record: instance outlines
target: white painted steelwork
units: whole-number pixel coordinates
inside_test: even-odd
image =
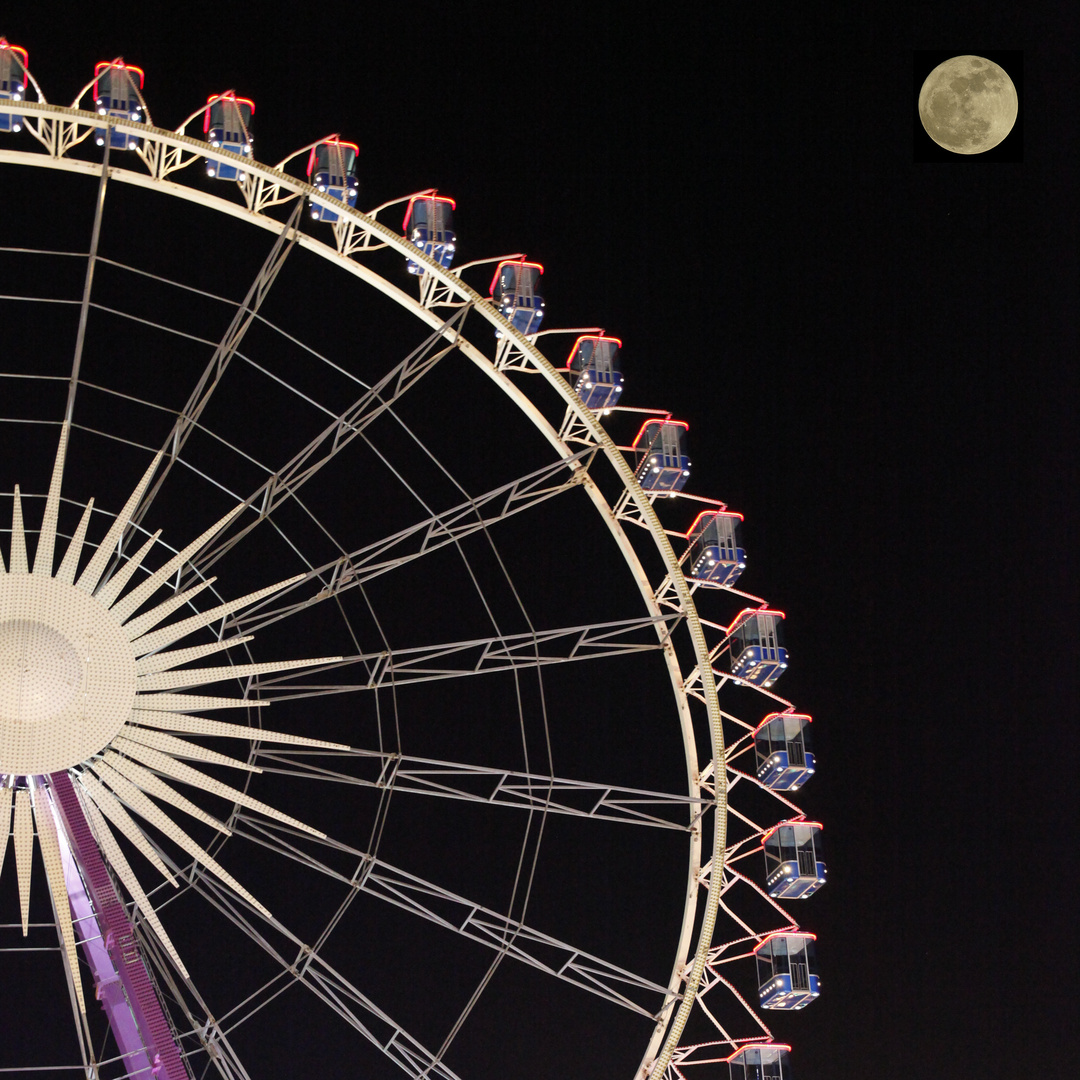
[[[623,452],[534,343],[514,331],[491,302],[462,280],[463,266],[449,271],[379,221],[330,198],[281,170],[244,158],[244,178],[237,186],[245,204],[168,179],[176,171],[200,160],[233,163],[236,157],[177,132],[109,119],[108,124],[139,139],[143,172],[68,156],[102,121],[92,113],[28,101],[19,108],[44,153],[0,149],[0,161],[82,174],[100,180],[96,236],[105,184],[112,182],[155,191],[235,218],[277,235],[277,242],[162,449],[163,470],[154,489],[142,485],[94,557],[96,575],[143,517],[258,311],[286,255],[296,245],[333,264],[393,301],[432,331],[428,342],[346,410],[305,450],[244,499],[240,515],[224,520],[171,560],[154,587],[174,573],[201,577],[244,534],[289,500],[336,454],[448,353],[458,350],[495,384],[552,447],[555,465],[483,495],[453,509],[274,587],[229,606],[225,604],[159,630],[139,622],[136,642],[147,655],[180,639],[180,631],[224,618],[222,632],[257,630],[564,491],[580,486],[605,524],[635,581],[669,673],[686,760],[687,794],[680,798],[606,787],[595,804],[624,820],[636,814],[635,802],[685,807],[688,854],[684,910],[669,982],[664,988],[473,904],[475,927],[457,931],[495,945],[509,933],[528,964],[528,942],[568,949],[568,962],[554,975],[626,1004],[619,982],[657,994],[650,1005],[629,1004],[655,1020],[637,1076],[664,1076],[700,993],[725,981],[715,971],[729,945],[712,946],[720,909],[745,926],[722,898],[734,885],[750,881],[729,863],[748,854],[762,828],[740,813],[750,833],[728,846],[728,785],[753,779],[730,765],[724,721],[752,731],[754,726],[720,709],[716,688],[730,677],[715,667],[726,644],[721,626],[700,618],[676,550]],[[124,832],[131,819],[100,781],[162,829],[217,877],[195,876],[190,883],[281,964],[413,1076],[454,1076],[440,1058],[422,1047],[305,944],[294,958],[280,952],[232,897],[241,896],[279,933],[290,933],[186,834],[141,794],[133,776],[149,784],[148,772],[131,757],[200,786],[196,770],[176,764],[176,748],[163,733],[141,736],[137,727],[121,743],[128,756],[111,752],[90,764],[83,787],[100,812]],[[237,805],[227,828],[318,872],[333,873],[328,862],[301,852],[288,837],[303,825],[283,815],[255,819],[238,808],[270,809],[227,789]],[[472,903],[357,851],[363,888],[439,921],[416,897],[425,894],[453,903]],[[237,727],[181,714],[225,706],[226,699],[162,692],[140,696],[165,730],[229,737]],[[422,267],[418,300],[362,261],[363,254],[388,247]],[[476,796],[401,760],[390,761],[389,783],[410,777],[403,789],[469,800]],[[258,750],[251,763],[349,784],[355,779],[275,750]],[[334,211],[333,246],[299,230],[299,209],[305,201]],[[499,781],[500,804],[535,806],[532,776],[504,773]],[[555,421],[512,375],[536,375],[562,404],[565,416]],[[647,572],[624,525],[645,528],[664,570],[659,579]],[[184,688],[148,655],[139,669],[140,690]],[[466,316],[482,318],[500,336],[493,357],[463,334]],[[614,500],[606,496],[590,471],[597,455],[605,459],[622,489]],[[135,568],[136,556],[101,587],[113,602]],[[271,694],[290,683],[264,679],[267,668],[253,664],[251,687]],[[487,655],[508,665],[516,660],[512,645],[502,638]],[[16,853],[28,813],[16,793]],[[373,1019],[392,1026],[393,1038],[376,1039],[367,1025]],[[681,657],[672,636],[673,625],[685,628],[689,652]],[[709,744],[711,761],[702,769],[696,756],[699,734]],[[284,223],[266,212],[291,202],[295,213]],[[585,640],[603,641],[598,627],[584,627]],[[160,796],[185,810],[160,780]],[[670,828],[669,816],[637,815]],[[221,1039],[221,1032],[205,1028],[203,1043]],[[358,688],[350,683],[321,688],[329,693]],[[576,782],[545,778],[568,792]],[[730,1046],[740,1041],[715,1022]],[[455,767],[440,762],[435,772],[450,775]],[[449,667],[440,676],[459,677],[463,669]],[[132,600],[121,608],[129,616],[140,606]],[[756,1039],[770,1032],[757,1018]],[[486,502],[492,516],[476,518]],[[153,593],[149,580],[135,592]],[[12,543],[12,570],[20,554]],[[549,797],[545,809],[561,810]]]

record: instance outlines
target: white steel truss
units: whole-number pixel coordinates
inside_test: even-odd
[[[592,452],[584,450],[427,518],[310,571],[287,591],[301,590],[310,585],[318,585],[318,591],[290,604],[253,605],[244,617],[226,621],[224,630],[249,633],[380,576],[434,551],[482,531],[513,515],[530,509],[583,483],[586,475],[582,460],[591,458]],[[484,517],[479,512],[489,506],[495,509]],[[569,466],[572,470],[569,476],[563,476]]]
[[[536,631],[358,654],[323,666],[311,666],[301,673],[254,677],[249,690],[259,698],[271,701],[342,693],[483,674],[531,669],[549,665],[661,650],[680,618],[675,614],[664,618],[650,617],[581,626]],[[327,671],[348,675],[347,668],[362,668],[361,682],[314,683],[306,680]],[[655,633],[666,623],[669,632],[658,641]]]
[[[688,832],[700,828],[700,818],[715,806],[708,794],[698,798],[535,773],[416,757],[387,751],[362,750],[313,754],[302,752],[284,753],[279,749],[257,749],[254,758],[264,773],[277,772],[310,780],[421,795]],[[332,768],[335,757],[347,759],[353,769]]]
[[[343,843],[328,838],[315,843],[359,859],[355,873],[342,874],[296,843],[300,834],[241,813],[234,820],[234,834],[265,846],[313,871],[329,876],[468,939],[649,1018],[655,1019],[662,1011],[669,991],[663,986],[453,892]],[[645,996],[652,1008],[629,996],[632,991]]]
[[[352,849],[364,869],[354,886],[656,1020],[639,1073],[659,1078],[690,1062],[702,1045],[680,1046],[681,1034],[699,995],[724,983],[714,968],[727,945],[713,946],[714,927],[731,883],[749,880],[726,862],[744,855],[746,840],[728,843],[728,788],[751,777],[728,766],[724,724],[753,728],[720,708],[716,691],[731,678],[716,666],[726,643],[720,625],[701,619],[671,540],[619,447],[534,344],[510,328],[487,299],[375,218],[348,208],[280,170],[245,161],[244,205],[165,178],[199,159],[227,160],[223,153],[179,133],[39,102],[21,102],[19,109],[45,154],[0,149],[0,159],[98,177],[99,201],[82,308],[85,323],[105,185],[110,181],[156,190],[250,222],[276,235],[274,246],[166,443],[167,466],[180,459],[182,447],[253,321],[288,251],[300,245],[388,296],[430,329],[428,341],[361,397],[249,497],[241,530],[193,557],[190,566],[202,573],[259,521],[266,520],[311,476],[451,350],[458,350],[494,382],[548,440],[558,459],[552,464],[314,569],[290,587],[301,597],[285,603],[270,598],[225,621],[222,629],[247,634],[379,576],[579,485],[585,490],[627,561],[649,615],[608,634],[608,624],[355,656],[348,661],[364,669],[370,688],[554,663],[642,649],[645,645],[611,639],[651,625],[671,678],[686,754],[690,789],[684,798],[561,779],[392,756],[376,759],[401,791],[684,829],[690,834],[687,899],[675,962],[667,987],[641,979],[533,931],[527,925],[476,905]],[[274,950],[249,917],[250,908],[208,874],[188,874],[188,883],[275,957],[284,972],[310,989],[412,1076],[454,1077],[446,1066],[393,1022],[313,950],[298,943],[295,957]],[[102,124],[139,138],[143,173],[72,157],[69,153]],[[424,267],[420,300],[414,299],[362,261],[365,252],[389,247]],[[299,849],[286,828],[234,811],[233,831],[297,861]],[[305,755],[258,749],[253,756],[264,766],[335,782],[365,782],[308,762]],[[361,685],[297,683],[287,679],[253,681],[248,691],[263,697],[310,696],[360,689]],[[245,1075],[227,1049],[227,1030],[202,1020],[202,1045],[223,1077]],[[300,231],[297,224],[305,200],[340,215],[332,246]],[[510,376],[533,374],[564,404],[557,426]],[[638,524],[650,537],[665,570],[658,582],[648,575],[622,523]],[[493,359],[462,334],[462,324],[473,312],[501,334]],[[606,458],[621,487],[610,501],[590,473],[596,456]],[[565,950],[560,966],[545,966],[528,948],[540,944]],[[698,768],[695,726],[709,743],[711,762]],[[435,900],[469,912],[461,923],[435,912]],[[633,1003],[627,987],[659,996],[653,1010]],[[558,654],[539,656],[539,646],[567,637],[572,643]],[[293,213],[284,223],[265,211],[291,202]],[[481,778],[495,783],[485,797],[467,786]],[[673,625],[683,626],[689,647],[675,646]],[[434,313],[435,306],[457,306],[449,320]],[[304,855],[308,867],[325,873],[327,865]],[[571,801],[584,792],[591,804],[584,810]],[[778,712],[791,705],[770,693]],[[435,664],[456,655],[461,666]],[[710,833],[700,827],[713,808]],[[79,385],[77,361],[70,388]]]

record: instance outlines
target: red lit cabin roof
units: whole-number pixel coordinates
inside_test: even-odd
[[[9,44],[5,38],[0,37],[0,49],[7,50],[17,54],[21,57],[21,63],[24,69],[28,66],[28,51],[24,48]]]
[[[804,938],[816,941],[816,935],[812,933],[799,931],[780,931],[768,935],[765,939],[758,944],[752,951],[755,955],[766,945],[775,938],[786,938],[795,937]]]
[[[503,268],[507,266],[515,266],[536,268],[541,276],[545,272],[542,264],[530,262],[522,260],[505,260],[499,263],[497,267],[491,283],[489,287],[489,294],[493,295],[497,281]]]
[[[736,518],[743,522],[744,516],[740,513],[728,511],[715,511],[707,510],[702,512],[695,518],[688,531],[688,536],[693,533],[703,518],[709,517],[713,518],[721,516]]]
[[[144,83],[144,71],[140,67],[125,63],[120,57],[115,60],[98,62],[95,66],[95,94],[97,88],[96,84],[99,76],[105,70],[113,68],[137,73],[139,82],[138,84],[140,91],[143,87]]]
[[[790,1052],[792,1046],[785,1044],[757,1043],[742,1047],[728,1058],[723,1060],[727,1063],[733,1062],[737,1059],[749,1049],[780,1050]]]
[[[207,106],[204,112],[204,124],[203,129],[204,133],[209,132],[210,122],[210,107],[214,104],[220,101],[228,101],[236,103],[238,105],[247,105],[252,115],[255,111],[255,104],[250,98],[237,97],[233,91],[228,91],[221,94],[213,95],[209,96],[207,100]]]
[[[771,713],[767,715],[757,727],[754,732],[755,735],[763,728],[776,719],[784,719],[788,718],[804,720],[808,722],[812,722],[812,717],[807,714],[801,714],[789,712],[783,713]]]
[[[617,349],[621,349],[623,344],[622,340],[616,337],[601,335],[583,335],[576,339],[571,348],[567,361],[567,367],[570,367],[582,342],[586,341],[605,342],[613,342]]]
[[[820,823],[808,821],[787,820],[779,823],[768,830],[762,836],[762,845],[780,828],[786,826],[805,826],[819,831],[823,831],[823,827]]]
[[[656,425],[673,425],[680,426],[687,431],[689,426],[687,422],[680,421],[669,419],[663,420],[657,419],[653,419],[645,422],[642,426],[632,445],[636,450],[640,441],[649,427]]]
[[[310,178],[314,170],[317,149],[321,146],[327,146],[352,149],[357,156],[359,152],[358,144],[344,141],[336,136],[332,136],[325,139],[321,140],[312,147],[309,157],[307,169],[307,174]]]
[[[414,195],[409,200],[407,210],[402,227],[403,231],[407,229],[413,210],[414,204],[419,201],[425,201],[449,203],[451,210],[456,210],[456,203],[454,199],[449,197],[433,195]]]
[[[773,609],[744,609],[735,619],[726,630],[726,634],[730,635],[741,625],[751,617],[757,615],[770,615],[777,616],[781,619],[786,619],[785,613],[781,611]]]
[[[572,359],[583,341],[607,341],[614,342],[617,348],[621,348],[623,344],[622,340],[616,337],[601,335],[581,335],[573,344],[570,351],[569,358]]]

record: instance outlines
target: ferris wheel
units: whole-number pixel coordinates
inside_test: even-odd
[[[141,69],[120,59],[100,62],[70,108],[47,103],[23,50],[0,39],[0,148],[4,202],[33,206],[5,229],[0,434],[0,943],[26,991],[5,1007],[13,1037],[0,1069],[55,1069],[93,1077],[258,1077],[258,1062],[287,1053],[312,1074],[464,1078],[492,1062],[523,1078],[572,1060],[583,1040],[612,1073],[632,1076],[791,1080],[789,1048],[772,1016],[810,1004],[820,991],[813,941],[788,908],[825,884],[821,831],[790,799],[815,770],[809,718],[772,690],[788,665],[781,612],[736,586],[747,563],[739,513],[689,490],[688,427],[665,410],[632,405],[633,363],[621,364],[622,341],[598,327],[552,328],[543,301],[544,266],[519,253],[456,264],[455,200],[432,190],[359,212],[355,142],[327,135],[270,168],[254,157],[254,102],[231,91],[212,94],[174,131],[154,124]]]

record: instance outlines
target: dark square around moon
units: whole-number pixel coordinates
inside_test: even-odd
[[[972,166],[987,163],[1016,163],[1024,161],[1024,71],[1022,50],[981,50],[976,47],[958,47],[950,50],[915,50],[912,54],[912,75],[911,114],[913,147],[912,156],[913,163],[947,163]],[[1018,99],[1018,114],[1012,130],[1006,138],[996,146],[980,154],[968,155],[953,153],[933,141],[923,127],[919,112],[919,93],[928,75],[940,64],[955,56],[972,55],[982,57],[1001,67],[1009,76],[1016,88]]]

